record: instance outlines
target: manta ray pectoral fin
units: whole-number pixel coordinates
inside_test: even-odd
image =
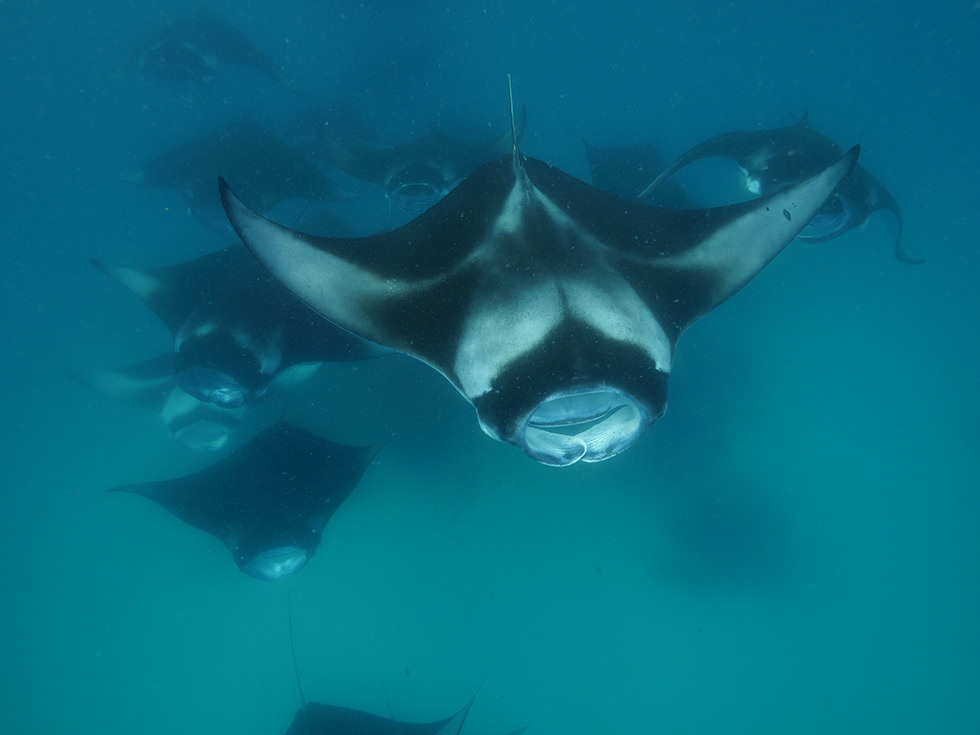
[[[190,280],[196,276],[192,270],[181,266],[163,268],[147,269],[117,266],[92,258],[93,265],[141,299],[173,332],[179,327],[193,307],[190,298],[187,294],[194,292],[194,285]],[[202,282],[199,277],[194,283]]]
[[[383,170],[376,165],[369,165],[365,163],[371,156],[371,152],[363,150],[354,150],[342,144],[334,138],[327,135],[318,125],[317,132],[323,147],[328,156],[338,168],[354,176],[368,178],[373,180],[383,174]]]
[[[758,200],[705,211],[709,217],[722,217],[722,222],[713,231],[694,246],[662,260],[661,265],[701,274],[700,280],[708,291],[691,294],[692,298],[682,293],[677,294],[678,306],[676,317],[679,323],[689,324],[734,294],[756,275],[787,245],[793,240],[818,211],[827,198],[855,166],[860,148],[856,146],[835,163],[800,183]]]
[[[244,243],[267,269],[309,306],[341,326],[367,339],[382,342],[382,330],[367,305],[390,295],[399,288],[399,282],[380,278],[370,271],[316,246],[315,239],[272,222],[248,207],[233,192],[222,177],[219,182],[221,199],[230,222]]]
[[[90,262],[101,271],[128,289],[145,302],[151,303],[163,286],[160,280],[151,273],[140,269],[112,265],[91,257]]]
[[[299,233],[274,223],[247,207],[222,180],[220,187],[222,202],[234,229],[263,266],[302,301],[332,323],[364,339],[422,360],[450,378],[454,347],[452,335],[459,333],[480,274],[479,267],[495,222],[515,183],[509,157],[503,157],[476,170],[436,205],[397,230],[363,238],[326,238]]]
[[[174,354],[169,353],[159,357],[115,370],[85,371],[69,371],[69,377],[75,382],[98,393],[128,404],[155,411],[160,410],[166,402],[168,394],[175,386],[173,375]]]
[[[479,687],[471,698],[469,702],[454,715],[444,721],[445,724],[437,731],[435,735],[460,735],[465,721],[479,691]]]
[[[734,152],[744,146],[738,139],[738,134],[724,133],[708,139],[687,150],[671,162],[642,190],[636,195],[636,199],[647,204],[653,203],[657,191],[671,178],[681,170],[693,163],[702,159],[715,157],[732,160],[738,160],[739,155]]]

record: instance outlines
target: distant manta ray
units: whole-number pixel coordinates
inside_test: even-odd
[[[465,721],[475,699],[475,693],[466,705],[453,715],[437,721],[418,723],[404,722],[348,708],[306,701],[299,674],[292,629],[292,615],[290,602],[289,626],[290,646],[301,704],[301,707],[285,735],[460,735]],[[508,735],[521,735],[527,728],[519,728]]]
[[[201,84],[210,82],[218,68],[224,65],[235,65],[249,68],[266,77],[280,87],[294,94],[298,93],[285,76],[281,67],[237,30],[201,7],[193,16],[174,21],[170,20],[150,34],[132,54],[130,63],[145,80],[176,83],[190,82]]]
[[[429,207],[448,193],[457,183],[483,164],[495,159],[507,152],[510,147],[510,133],[484,140],[470,141],[450,136],[433,126],[428,134],[406,143],[385,149],[363,147],[351,144],[342,144],[332,137],[323,135],[323,144],[329,156],[339,168],[354,177],[381,186],[392,203],[404,211],[418,213]],[[519,138],[526,123],[526,110],[522,109],[515,132]]]
[[[124,177],[131,182],[150,186],[171,188],[179,193],[185,201],[190,212],[207,224],[212,225],[217,221],[227,230],[223,219],[216,220],[222,213],[213,182],[219,174],[230,176],[255,198],[255,206],[265,212],[287,199],[309,200],[322,202],[337,200],[340,196],[332,181],[312,162],[262,125],[245,118],[190,139],[153,157],[137,173]]]
[[[684,167],[700,159],[718,157],[735,161],[741,168],[748,190],[755,194],[766,195],[795,184],[815,174],[839,158],[844,151],[838,144],[810,128],[807,114],[793,126],[774,129],[730,132],[713,137],[689,149],[663,170],[638,196],[644,202],[655,196],[671,177]],[[803,241],[822,242],[838,237],[853,228],[865,224],[873,213],[880,210],[891,212],[898,222],[893,248],[896,258],[904,263],[917,264],[924,262],[907,248],[902,238],[903,220],[899,206],[887,189],[865,168],[859,164],[837,187],[807,227],[797,236]]]
[[[201,471],[176,479],[116,487],[113,491],[141,495],[155,502],[186,523],[210,534],[223,542],[240,570],[257,579],[273,580],[301,570],[319,547],[323,530],[335,512],[355,488],[380,447],[349,447],[331,442],[296,426],[279,423],[259,434],[238,450]]]
[[[246,411],[245,405],[229,409],[195,398],[180,387],[174,374],[175,354],[169,353],[158,357],[114,370],[84,371],[73,371],[68,374],[74,381],[98,393],[122,402],[157,414],[172,438],[189,449],[197,451],[216,451],[225,447],[233,434],[238,430]]]
[[[517,446],[539,462],[557,466],[605,460],[625,450],[666,410],[668,378],[676,342],[684,329],[739,290],[797,236],[857,162],[857,147],[809,178],[759,200],[708,210],[675,210],[652,207],[611,195],[519,152],[511,102],[512,152],[476,170],[439,202],[405,226],[388,233],[360,239],[337,239],[308,236],[274,223],[248,208],[221,179],[221,198],[234,229],[272,274],[320,314],[353,333],[419,359],[443,374],[476,409],[481,428],[492,437]]]
[[[423,723],[404,722],[348,708],[311,702],[304,702],[285,735],[459,735],[473,700],[454,715],[441,720]]]
[[[386,351],[315,315],[267,272],[245,248],[236,245],[178,265],[148,269],[128,268],[92,260],[94,265],[142,299],[170,330],[173,337],[173,376],[184,391],[198,399],[226,409],[235,409],[288,388],[312,376],[323,362],[357,361],[382,355]]]

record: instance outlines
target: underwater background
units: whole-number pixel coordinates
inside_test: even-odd
[[[132,49],[150,28],[194,11],[198,3],[1,1],[0,200],[3,212],[0,557],[2,564],[0,731],[7,733],[285,733],[300,703],[288,644],[287,589],[291,592],[297,661],[307,698],[416,722],[448,717],[479,691],[463,732],[500,735],[527,725],[529,735],[672,733],[980,732],[980,379],[978,211],[980,4],[969,1],[680,2],[319,2],[304,0],[205,3],[282,65],[302,96],[234,67],[207,84],[177,92],[149,84],[131,70]],[[173,264],[228,245],[234,236],[201,226],[173,191],[135,186],[124,175],[169,146],[246,115],[281,133],[303,112],[344,101],[389,145],[424,135],[432,124],[474,138],[507,131],[507,73],[529,118],[521,150],[587,180],[582,138],[605,146],[652,140],[671,158],[704,138],[724,131],[789,125],[808,109],[812,126],[846,147],[862,144],[861,160],[890,190],[904,210],[906,243],[927,262],[911,267],[894,259],[887,230],[877,218],[829,244],[792,244],[748,286],[689,330],[678,345],[668,412],[632,449],[604,463],[551,469],[482,434],[471,409],[438,373],[403,356],[329,366],[287,400],[284,417],[341,443],[373,443],[395,435],[328,526],[318,553],[301,573],[270,584],[237,572],[222,544],[140,498],[104,492],[118,484],[177,477],[214,461],[178,447],[153,417],[85,390],[65,377],[73,369],[119,366],[166,350],[170,334],[143,305],[88,264],[89,257],[138,266]],[[365,231],[386,226],[387,209],[362,197],[350,204]]]

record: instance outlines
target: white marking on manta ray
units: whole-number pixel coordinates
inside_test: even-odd
[[[207,320],[199,322],[188,320],[181,325],[174,337],[174,348],[175,352],[180,352],[184,343],[191,339],[205,337],[218,328],[218,324],[211,320]]]
[[[246,331],[239,327],[233,330],[232,334],[235,341],[238,345],[255,356],[259,364],[259,372],[264,375],[270,375],[275,373],[279,370],[283,363],[281,350],[277,346],[281,340],[282,329],[278,329],[260,344]]]
[[[453,371],[457,378],[463,395],[471,400],[490,391],[493,379],[509,364],[542,343],[563,318],[560,287],[553,279],[537,284],[508,301],[495,304],[475,303],[466,321],[456,353]]]
[[[756,171],[763,171],[768,170],[770,162],[776,154],[775,148],[770,144],[765,147],[760,149],[749,155],[746,159],[749,168]]]
[[[757,196],[761,195],[762,187],[760,179],[754,176],[746,169],[740,166],[739,168],[746,190],[750,193]]]
[[[549,334],[563,321],[574,318],[610,339],[634,345],[647,353],[660,371],[668,373],[671,365],[670,340],[651,311],[621,275],[611,268],[606,268],[602,278],[588,280],[573,270],[568,275],[538,274],[531,286],[506,301],[491,302],[487,297],[476,300],[466,321],[453,368],[464,396],[472,400],[490,391],[493,379],[509,365],[547,340]],[[543,206],[558,233],[571,233],[575,247],[585,247],[598,256],[593,267],[601,269],[608,246],[592,236],[535,187],[519,178],[509,196],[490,236],[474,253],[474,257],[490,260],[494,244],[501,235],[518,235],[522,230],[522,215],[530,198]]]
[[[140,298],[145,301],[150,301],[156,293],[162,286],[162,282],[152,274],[136,269],[112,266],[106,266],[109,273]]]
[[[412,292],[420,284],[410,284],[394,279],[381,280],[371,273],[323,250],[312,247],[307,240],[284,228],[280,228],[265,220],[253,217],[242,222],[243,236],[264,240],[270,246],[263,254],[267,267],[274,273],[290,272],[291,263],[300,249],[304,252],[303,259],[310,266],[300,273],[294,273],[289,287],[305,302],[322,312],[328,309],[336,321],[342,324],[362,324],[370,327],[362,336],[380,342],[373,321],[360,305]]]
[[[804,182],[774,194],[764,207],[758,209],[755,215],[738,218],[716,231],[698,247],[661,259],[663,265],[707,272],[724,272],[727,284],[717,284],[715,299],[721,301],[750,280],[778,254],[781,245],[791,240],[800,230],[800,221],[810,219],[817,207],[804,200],[805,214],[801,212],[799,199],[801,186],[808,190],[825,189],[828,196],[842,176],[841,167],[847,162],[843,159]]]

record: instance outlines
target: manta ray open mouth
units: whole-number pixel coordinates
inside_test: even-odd
[[[446,192],[427,182],[408,182],[400,185],[390,192],[389,196],[396,206],[403,211],[416,213],[426,210],[440,200]]]
[[[177,378],[180,387],[188,394],[205,403],[212,403],[221,408],[230,409],[238,408],[245,404],[247,397],[247,391],[236,380],[226,373],[208,368],[196,366],[179,372]]]
[[[204,420],[199,420],[182,427],[173,432],[172,437],[190,449],[197,451],[218,451],[226,445],[229,438],[230,431],[229,427],[216,422]]]
[[[630,446],[651,422],[636,402],[626,394],[614,389],[601,388],[551,396],[537,406],[528,418],[525,429],[524,448],[531,457],[546,464],[564,466],[580,461],[597,462],[614,456]]]
[[[798,237],[801,241],[820,241],[832,238],[844,233],[851,225],[854,215],[847,203],[838,194],[832,194],[821,209],[816,213]]]
[[[284,546],[262,551],[250,560],[242,569],[251,576],[263,580],[275,580],[298,571],[308,562],[309,554],[304,550],[294,546]]]

